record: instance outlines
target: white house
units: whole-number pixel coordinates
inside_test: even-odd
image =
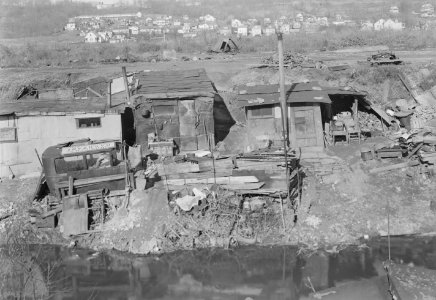
[[[77,29],[76,24],[75,22],[68,22],[65,27],[65,30],[69,31],[73,31]]]
[[[88,43],[95,43],[100,42],[100,38],[99,37],[96,33],[91,31],[92,32],[88,32],[85,36],[85,42]]]
[[[428,15],[433,15],[435,11],[434,6],[432,4],[428,3],[421,5],[421,13],[426,13]]]
[[[251,34],[253,37],[256,36],[262,36],[262,26],[258,25],[251,27]]]
[[[243,25],[239,27],[238,26],[237,35],[241,37],[242,36],[248,36],[248,27]]]
[[[275,28],[271,26],[269,26],[265,28],[265,35],[268,36],[274,35],[276,32]]]
[[[385,21],[384,19],[381,19],[377,21],[374,24],[374,30],[379,31],[384,29],[384,25]]]
[[[383,26],[385,30],[403,30],[405,28],[405,24],[396,20],[389,19],[385,21],[384,26]]]
[[[295,20],[299,22],[303,22],[304,21],[304,17],[302,13],[298,13],[295,18]]]
[[[203,17],[203,18],[205,22],[210,22],[212,23],[216,21],[216,18],[209,14],[208,14]]]
[[[400,11],[399,10],[398,6],[391,6],[389,10],[389,13],[392,14],[399,14]]]
[[[209,30],[210,28],[208,24],[204,23],[200,24],[198,26],[199,31],[200,30]]]
[[[237,28],[243,25],[243,24],[240,20],[236,19],[233,19],[231,22],[231,27],[236,28]]]
[[[270,18],[264,18],[263,20],[263,24],[266,25],[270,25],[272,22]]]
[[[361,24],[361,30],[364,31],[370,31],[374,30],[374,23],[373,23],[369,20],[366,21]]]
[[[133,35],[138,35],[139,33],[139,27],[137,26],[130,26],[129,29],[130,34]]]
[[[2,103],[0,110],[0,177],[11,175],[11,171],[15,176],[39,171],[40,165],[35,150],[40,154],[47,148],[57,144],[79,139],[88,138],[95,140],[114,139],[122,140],[122,130],[121,115],[125,109],[107,107],[106,99],[72,100],[38,100],[17,101],[10,103]]]

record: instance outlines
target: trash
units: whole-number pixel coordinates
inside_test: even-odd
[[[183,210],[185,211],[189,211],[192,210],[193,207],[198,206],[199,202],[202,198],[201,196],[195,196],[187,195],[181,198],[177,198],[175,201],[178,206]]]

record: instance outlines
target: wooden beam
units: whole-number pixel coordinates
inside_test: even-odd
[[[203,179],[199,178],[183,179],[169,179],[168,178],[167,183],[173,185],[198,184],[213,184],[216,180],[216,184],[237,184],[252,183],[256,183],[260,181],[254,176],[230,176],[228,177],[205,178]]]
[[[80,179],[74,180],[74,185],[72,186],[80,186],[92,184],[101,182],[110,181],[114,180],[125,179],[125,174],[114,174],[116,175],[111,175],[103,176],[95,178]],[[62,181],[57,184],[57,188],[62,188],[69,187],[69,182],[66,181]]]
[[[134,99],[138,98],[143,97],[147,99],[169,99],[173,98],[178,99],[184,98],[201,97],[206,97],[213,98],[215,95],[215,93],[207,92],[171,92],[167,93],[139,93],[133,96],[132,98]]]
[[[373,174],[397,169],[409,167],[416,166],[420,164],[418,161],[409,161],[401,163],[400,163],[383,167],[375,168],[368,171]]]

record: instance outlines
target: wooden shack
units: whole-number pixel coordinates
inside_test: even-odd
[[[143,72],[135,75],[138,80],[138,87],[134,92],[133,99],[136,134],[136,143],[142,145],[143,151],[147,151],[150,134],[156,134],[155,140],[162,141],[174,140],[175,150],[184,152],[205,149],[216,144],[216,137],[221,138],[220,130],[224,128],[230,128],[234,123],[222,99],[218,94],[213,84],[206,74],[205,69],[193,69],[195,70]],[[219,111],[219,116],[215,113]]]
[[[67,101],[61,100],[38,100],[31,100],[2,103],[0,110],[0,177],[12,175],[18,175],[35,172],[41,168],[37,153],[41,154],[47,147],[61,143],[86,138],[96,140],[113,139],[122,140],[122,116],[125,106],[109,107],[105,99],[71,100]]]
[[[289,137],[291,147],[309,147],[324,148],[324,131],[328,129],[328,125],[332,117],[332,102],[329,96],[336,95],[353,95],[357,94],[355,91],[321,87],[318,82],[311,82],[307,83],[298,83],[286,86],[286,100],[288,108],[288,122],[286,130]],[[281,114],[280,101],[279,102],[280,92],[279,85],[264,85],[248,86],[247,85],[238,87],[238,106],[245,108],[248,129],[251,134],[256,137],[258,143],[264,145],[268,142],[278,145],[283,143]]]

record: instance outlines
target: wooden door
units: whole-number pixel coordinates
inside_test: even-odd
[[[194,100],[179,100],[179,112],[180,134],[180,147],[182,151],[187,151],[198,150],[197,142],[197,138],[196,136],[197,132],[196,128],[201,124],[197,124],[198,120],[197,119],[197,113],[196,115]]]
[[[300,147],[323,146],[323,132],[322,128],[320,107],[318,103],[318,105],[308,106],[299,106],[291,107],[291,112],[290,112],[293,116],[290,121],[295,123],[290,125],[291,131],[291,140],[292,146]]]

